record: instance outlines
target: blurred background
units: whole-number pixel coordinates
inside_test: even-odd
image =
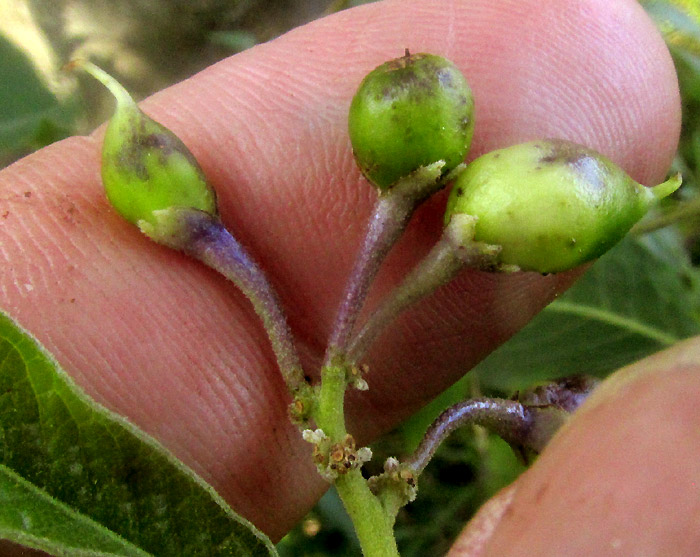
[[[417,444],[428,424],[447,406],[467,397],[482,395],[506,396],[541,381],[585,371],[602,377],[625,364],[665,347],[663,338],[680,339],[700,333],[700,196],[700,0],[645,0],[641,3],[656,22],[670,47],[678,72],[683,102],[682,138],[672,171],[684,175],[684,187],[661,210],[639,226],[634,235],[606,256],[565,296],[567,304],[589,309],[587,318],[558,311],[555,304],[438,399],[375,445],[374,474],[387,456],[409,453]],[[89,58],[118,79],[137,100],[188,77],[215,62],[314,19],[366,2],[329,0],[0,0],[0,168],[67,135],[86,134],[109,117],[114,102],[105,89],[86,78],[65,75],[60,68],[73,57]],[[453,434],[421,477],[419,498],[401,512],[396,525],[402,556],[442,555],[467,520],[483,502],[525,469],[507,444],[477,428],[465,428]],[[310,514],[278,545],[282,556],[360,555],[359,546],[336,494],[331,490]],[[646,335],[650,328],[664,335]],[[516,373],[511,362],[518,362]]]
[[[113,105],[112,100],[87,79],[65,74],[60,68],[75,57],[88,58],[116,77],[137,100],[186,78],[215,62],[261,42],[265,42],[295,27],[327,14],[362,3],[358,1],[311,0],[0,0],[0,167],[38,148],[69,135],[88,132],[108,118]]]

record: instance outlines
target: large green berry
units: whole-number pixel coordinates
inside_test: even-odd
[[[217,214],[216,196],[194,157],[181,140],[170,131],[144,114],[121,85],[105,72],[88,62],[73,62],[102,82],[116,96],[117,106],[105,133],[102,155],[102,178],[107,197],[116,210],[126,219],[135,224],[147,223],[155,225],[154,211],[172,208],[188,208],[200,210],[213,215]]]
[[[472,138],[474,123],[474,103],[471,91],[465,78],[453,63],[439,56],[428,54],[407,54],[381,65],[365,77],[352,101],[349,113],[349,133],[356,160],[364,175],[380,189],[388,189],[398,180],[422,166],[444,160],[443,174],[464,161]]]
[[[616,244],[655,203],[679,187],[681,179],[677,176],[653,188],[646,188],[633,180],[613,162],[588,148],[563,140],[541,140],[513,146],[486,154],[472,162],[456,181],[449,199],[445,218],[447,224],[457,215],[476,217],[473,237],[464,240],[501,246],[500,263],[543,273],[566,270],[598,257]]]

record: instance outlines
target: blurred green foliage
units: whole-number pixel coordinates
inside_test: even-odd
[[[115,77],[138,99],[184,79],[224,58],[259,42],[268,40],[296,26],[323,15],[329,6],[328,0],[309,0],[300,3],[290,0],[149,0],[3,0],[0,4],[0,168],[37,149],[70,135],[88,133],[109,117],[113,103],[108,94],[83,77],[65,74],[60,68],[72,58],[79,57],[90,59]]]
[[[76,117],[80,110],[76,102],[62,102],[46,88],[36,73],[27,54],[18,48],[4,37],[0,36],[0,167],[16,158],[69,135],[73,130]]]
[[[700,259],[700,3],[695,0],[640,0],[665,37],[677,69],[683,105],[683,128],[673,171],[683,172],[685,182],[679,193],[645,228],[674,224],[674,231],[630,239],[605,257],[559,304],[544,312],[523,331],[453,387],[373,447],[379,464],[386,456],[410,453],[430,422],[447,406],[475,394],[505,395],[534,382],[579,371],[582,354],[590,354],[592,343],[606,343],[594,370],[600,376],[684,336],[698,333],[698,266]],[[121,1],[58,0],[17,0],[0,6],[0,166],[68,135],[88,132],[107,117],[111,101],[100,89],[61,76],[60,66],[74,55],[89,57],[109,71],[140,98],[188,76],[222,58],[321,15],[365,2],[358,0],[318,0],[301,3],[288,0],[204,0],[194,3],[183,0]],[[445,551],[462,526],[484,501],[524,470],[507,445],[477,429],[466,428],[457,432],[444,444],[421,477],[419,498],[399,514],[396,533],[403,555],[439,555]],[[282,556],[360,555],[352,528],[335,493],[331,490],[310,514],[278,545]],[[557,362],[547,357],[561,348],[567,357]],[[631,280],[637,294],[628,295]],[[16,29],[26,29],[25,41]]]
[[[667,208],[667,215],[660,219],[660,224],[673,222],[679,225],[686,239],[686,245],[694,264],[700,263],[700,227],[697,222],[700,211],[700,3],[695,0],[644,0],[642,4],[657,24],[665,38],[676,67],[682,99],[682,128],[678,151],[671,170],[683,173],[684,183],[677,198],[683,202]]]

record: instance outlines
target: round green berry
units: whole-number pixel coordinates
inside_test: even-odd
[[[386,190],[399,180],[419,168],[441,160],[446,162],[442,173],[447,173],[463,161],[468,151],[474,128],[474,103],[472,93],[465,78],[453,63],[439,56],[428,54],[407,54],[381,65],[366,76],[352,100],[349,113],[349,133],[356,161],[366,178],[381,189]]]
[[[599,257],[619,241],[640,218],[660,199],[679,188],[680,176],[675,177],[653,188],[647,188],[637,183],[609,159],[585,147],[564,140],[541,140],[513,146],[486,154],[472,162],[456,181],[449,198],[445,218],[446,225],[457,215],[476,217],[473,237],[463,239],[467,243],[476,241],[501,247],[500,260],[502,264],[515,266],[521,269],[546,273],[562,271]]]

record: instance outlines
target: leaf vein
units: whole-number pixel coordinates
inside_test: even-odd
[[[657,342],[663,345],[669,346],[675,344],[679,339],[675,336],[648,325],[606,309],[589,306],[578,303],[574,303],[558,300],[548,305],[546,311],[573,315],[602,322],[621,329],[625,329],[629,331]]]

